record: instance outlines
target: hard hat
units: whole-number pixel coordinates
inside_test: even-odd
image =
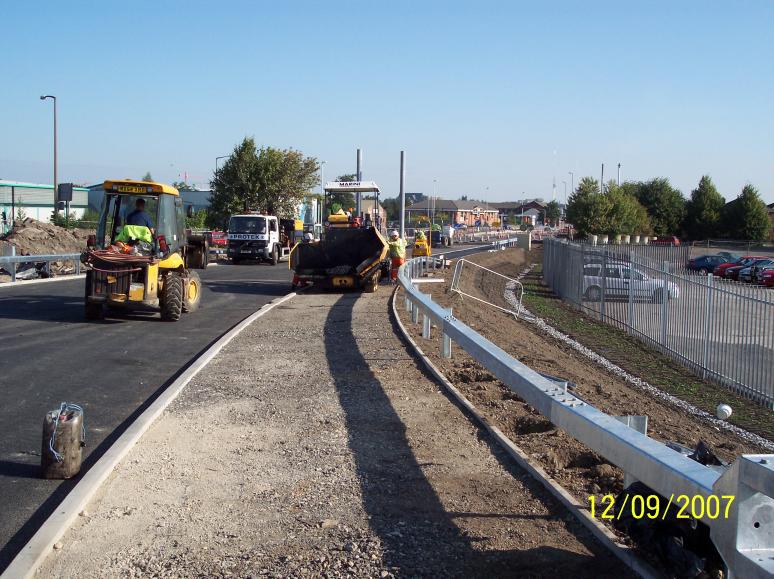
[[[399,237],[399,234],[397,230],[392,230],[390,234],[390,237]]]

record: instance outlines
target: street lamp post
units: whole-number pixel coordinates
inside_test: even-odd
[[[564,186],[564,202],[565,210],[566,212],[567,196],[567,183],[566,181],[562,181],[562,182]]]
[[[566,171],[569,173],[570,177],[570,193],[573,193],[575,190],[575,175],[576,174],[571,171]]]
[[[320,167],[321,181],[321,203],[318,204],[318,209],[319,217],[318,222],[322,223],[322,219],[324,207],[323,207],[325,199],[325,191],[324,170],[324,166],[326,163],[326,161],[321,161]]]
[[[228,156],[230,155],[227,155],[223,156],[219,156],[215,158],[215,171],[217,175],[218,167],[218,161],[221,159],[230,157]]]
[[[620,185],[620,177],[621,163],[618,163],[617,168],[617,183],[619,187]]]
[[[53,163],[54,165],[53,172],[54,208],[54,214],[58,216],[58,208],[57,199],[58,201],[57,188],[58,183],[57,180],[57,108],[56,97],[52,95],[40,95],[40,100],[52,99],[54,108],[53,109]]]

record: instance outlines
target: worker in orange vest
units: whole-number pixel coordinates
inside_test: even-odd
[[[389,251],[389,255],[391,259],[390,279],[394,284],[397,280],[398,268],[405,262],[406,244],[405,240],[401,239],[397,230],[393,230],[390,234],[390,239],[388,243]]]

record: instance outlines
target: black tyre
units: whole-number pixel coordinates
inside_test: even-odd
[[[369,278],[369,279],[364,282],[363,291],[365,293],[375,293],[378,288],[378,284],[380,276],[378,271]]]
[[[184,286],[183,281],[179,274],[175,273],[169,273],[166,277],[162,290],[163,296],[161,300],[161,319],[164,321],[176,321],[180,319],[182,313]]]
[[[239,265],[240,261],[241,260],[237,257],[233,257],[232,260],[232,264],[235,265]]]
[[[277,245],[274,245],[272,251],[270,261],[272,265],[277,265],[279,261],[279,253]]]
[[[187,279],[184,288],[184,296],[182,310],[184,312],[192,312],[198,309],[201,299],[202,284],[198,273],[194,271],[189,271]]]
[[[665,293],[663,289],[659,288],[654,291],[653,296],[653,302],[659,304],[663,303],[665,298]]]
[[[699,275],[704,276],[708,275],[708,270],[705,268],[700,268],[698,271]]]

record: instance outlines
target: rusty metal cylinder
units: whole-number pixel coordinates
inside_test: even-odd
[[[41,477],[47,479],[68,479],[78,474],[82,463],[82,449],[85,444],[85,435],[83,410],[79,406],[63,402],[59,409],[48,412],[44,418],[41,454]]]

